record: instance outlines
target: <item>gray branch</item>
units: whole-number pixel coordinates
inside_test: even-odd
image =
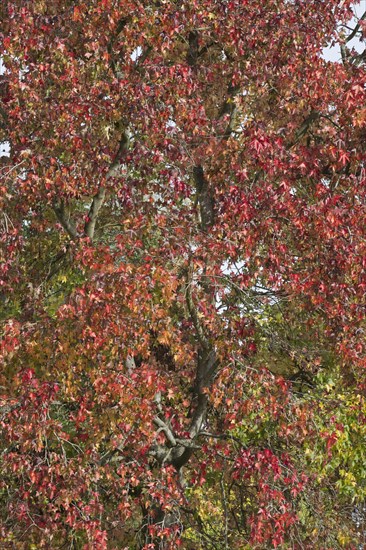
[[[197,201],[199,205],[200,211],[200,217],[201,227],[202,231],[206,232],[214,223],[214,204],[213,191],[206,178],[204,172],[202,165],[198,165],[193,167],[193,178],[195,183],[197,196]]]
[[[61,201],[58,205],[56,204],[53,205],[53,209],[59,222],[72,239],[76,239],[80,235],[78,235],[76,227],[74,223],[70,218],[70,216],[66,211],[64,203]]]
[[[94,236],[95,228],[98,215],[101,208],[104,202],[106,195],[106,191],[105,187],[100,187],[98,193],[94,196],[88,215],[88,221],[86,222],[84,231],[86,236],[92,241]]]
[[[198,314],[197,309],[194,303],[192,293],[192,271],[191,266],[187,274],[186,293],[186,299],[188,311],[192,320],[194,327],[196,331],[197,337],[202,348],[207,351],[210,349],[210,344],[206,335],[203,327],[200,321]]]
[[[95,229],[98,216],[106,197],[106,188],[101,185],[97,193],[94,197],[88,214],[88,219],[85,224],[84,231],[85,235],[92,241],[94,237]],[[129,138],[126,130],[124,131],[121,137],[118,150],[114,160],[106,175],[106,182],[119,174],[121,167],[121,163],[128,149],[129,143]]]
[[[366,19],[366,11],[365,11],[358,21],[355,27],[348,37],[346,39],[346,43],[347,43],[352,40],[360,29],[360,22]]]

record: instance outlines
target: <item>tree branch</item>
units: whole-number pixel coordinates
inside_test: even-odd
[[[110,68],[111,68],[114,75],[118,77],[117,65],[113,57],[113,48],[115,40],[117,39],[119,35],[125,27],[126,26],[128,21],[128,17],[122,17],[119,21],[117,25],[116,29],[114,33],[111,37],[109,42],[107,46],[107,51],[109,55],[110,59]]]
[[[154,418],[154,422],[156,426],[160,428],[161,431],[163,431],[169,443],[174,447],[178,444],[175,438],[173,433],[168,425],[161,419],[157,416],[155,417]]]
[[[359,19],[355,27],[348,37],[346,39],[346,43],[347,43],[353,39],[356,35],[360,28],[360,22],[366,19],[366,10],[361,17]]]
[[[96,223],[99,212],[104,202],[106,195],[106,191],[105,187],[101,186],[98,191],[98,193],[94,196],[88,215],[88,220],[85,225],[84,231],[86,236],[92,241],[94,236],[95,228]]]
[[[227,91],[227,97],[223,103],[218,114],[217,119],[219,119],[223,116],[229,113],[230,117],[229,122],[223,136],[224,141],[228,139],[234,130],[237,116],[237,106],[234,101],[235,96],[239,93],[240,87],[238,86],[233,86],[230,84]]]
[[[192,292],[192,270],[191,265],[188,270],[187,276],[186,289],[186,300],[189,314],[190,314],[200,344],[203,349],[207,351],[210,349],[210,344],[208,340],[203,327],[199,319],[197,310],[193,301]]]
[[[193,68],[196,64],[197,60],[199,56],[199,36],[198,32],[194,30],[195,31],[190,31],[188,38],[188,50],[186,60],[188,65]]]
[[[0,104],[0,114],[3,120],[3,122],[0,122],[0,128],[5,129],[8,127],[8,116],[6,112]]]
[[[84,230],[85,235],[92,241],[94,237],[96,223],[100,210],[104,203],[106,196],[106,189],[104,186],[100,186],[98,192],[94,197],[88,214],[87,222],[85,223]],[[119,148],[115,157],[115,158],[106,175],[106,181],[117,176],[121,166],[121,161],[128,149],[129,143],[129,139],[127,131],[123,131],[119,144]]]
[[[214,201],[213,197],[212,190],[209,185],[205,176],[202,165],[198,165],[193,167],[193,178],[195,183],[197,195],[197,200],[199,204],[200,208],[200,212],[201,224],[202,231],[207,231],[209,227],[213,226],[214,220]]]
[[[217,355],[214,349],[212,349],[207,353],[199,354],[197,365],[196,379],[193,391],[196,398],[196,407],[193,414],[190,426],[189,432],[192,439],[196,437],[200,432],[205,421],[207,412],[208,402],[208,397],[207,392],[212,383],[214,377],[218,366],[218,360]]]
[[[72,239],[77,239],[79,235],[78,235],[76,227],[74,223],[70,218],[65,209],[63,201],[61,201],[59,205],[54,204],[53,209],[55,213],[57,218],[62,226]]]

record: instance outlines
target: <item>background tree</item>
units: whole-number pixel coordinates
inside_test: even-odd
[[[0,7],[3,26],[0,51],[6,70],[1,81],[0,138],[11,143],[11,154],[1,164],[1,403],[1,546],[19,548],[291,548],[349,548],[362,544],[365,489],[365,254],[365,56],[347,47],[351,37],[365,35],[364,17],[348,31],[354,2],[308,0],[139,2],[126,0],[5,0]],[[335,40],[341,41],[343,62],[329,63],[322,56],[323,47]]]

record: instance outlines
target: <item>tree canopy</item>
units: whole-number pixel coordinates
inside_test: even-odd
[[[354,21],[355,1],[336,0],[3,0],[0,7],[0,55],[5,69],[0,77],[0,141],[10,143],[10,154],[0,158],[0,317],[1,321],[0,422],[0,539],[2,548],[159,549],[218,550],[280,548],[359,548],[365,540],[366,455],[365,302],[366,278],[366,55],[349,47],[353,37],[365,38],[366,16]],[[323,57],[325,46],[340,43],[341,60],[332,62]]]

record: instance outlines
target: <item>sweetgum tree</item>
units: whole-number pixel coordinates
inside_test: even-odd
[[[10,156],[1,158],[1,345],[0,416],[1,428],[0,539],[2,548],[159,549],[352,548],[362,544],[365,485],[365,381],[366,197],[365,193],[366,79],[365,55],[349,48],[350,38],[365,36],[364,17],[349,28],[354,6],[350,0],[155,0],[2,0],[1,56],[5,70],[1,76],[0,139],[10,143]],[[322,55],[323,48],[334,41],[341,44],[342,60],[329,63]]]

